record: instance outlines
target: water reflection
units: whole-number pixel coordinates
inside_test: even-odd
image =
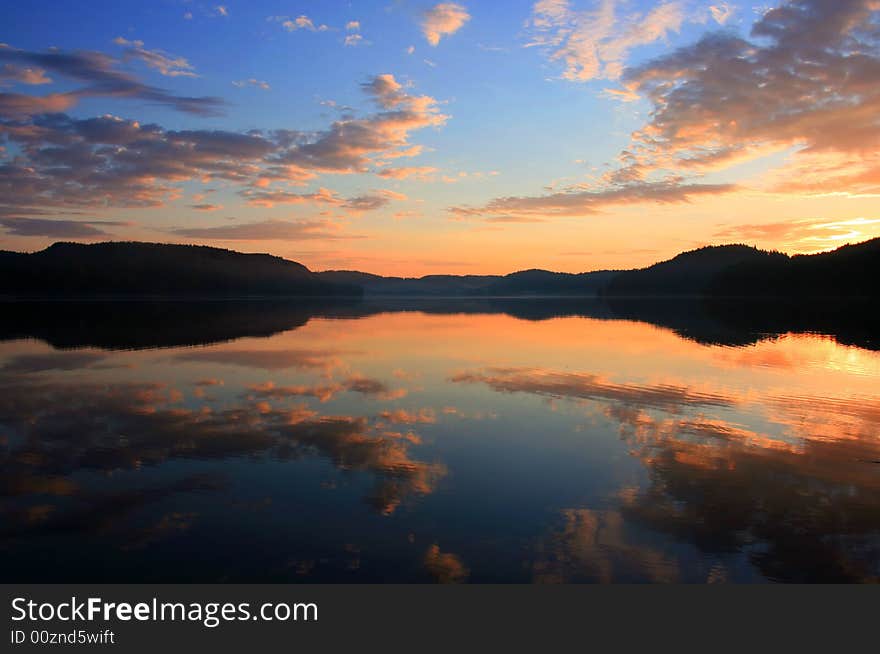
[[[38,338],[57,348],[96,347],[106,349],[133,349],[198,345],[229,341],[244,337],[266,337],[305,326],[310,320],[326,318],[345,319],[362,318],[386,313],[415,312],[439,315],[463,314],[470,315],[502,314],[525,320],[540,321],[563,317],[637,321],[653,324],[700,343],[742,346],[791,332],[829,334],[842,343],[880,350],[880,309],[874,301],[855,299],[830,299],[809,303],[791,303],[781,300],[705,300],[681,298],[489,298],[423,299],[393,298],[343,299],[300,298],[295,300],[273,299],[216,300],[48,301],[0,301],[4,321],[0,325],[0,341],[21,338]]]
[[[151,305],[66,305],[60,313],[74,321],[42,322],[35,304],[6,324],[0,357],[0,574],[8,581],[421,581],[450,583],[496,581],[572,582],[877,581],[880,570],[880,354],[849,344],[853,330],[816,328],[830,335],[740,332],[725,322],[723,343],[698,337],[715,318],[695,316],[688,330],[659,320],[583,315],[514,300],[517,316],[486,299],[459,306],[406,307],[349,305],[272,308],[260,302],[220,303],[174,311]],[[199,342],[197,318],[209,322]],[[111,315],[97,332],[87,327]]]

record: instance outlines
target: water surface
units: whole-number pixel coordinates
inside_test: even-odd
[[[681,324],[658,318],[658,307],[625,311],[603,307],[481,301],[413,306],[305,306],[294,303],[6,305],[0,345],[0,576],[4,581],[639,582],[876,581],[880,576],[880,357],[869,338],[794,331],[763,332],[680,309],[663,308]]]

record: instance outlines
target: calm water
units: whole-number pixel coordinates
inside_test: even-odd
[[[765,334],[687,313],[676,326],[646,308],[645,317],[592,305],[580,311],[538,304],[436,303],[422,307],[293,307],[247,302],[215,304],[5,306],[0,350],[0,576],[5,581],[671,582],[862,581],[880,578],[880,356],[869,340],[800,333]]]

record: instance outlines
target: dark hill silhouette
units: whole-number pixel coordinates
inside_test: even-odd
[[[489,286],[495,281],[501,279],[501,276],[458,275],[431,275],[418,278],[388,277],[355,271],[331,270],[317,273],[320,279],[335,283],[354,284],[361,286],[366,294],[380,296],[441,296],[450,297],[487,295]]]
[[[491,284],[488,292],[493,295],[580,295],[585,296],[596,295],[619,273],[615,271],[600,271],[575,274],[554,272],[537,269],[531,269],[510,274]]]
[[[602,294],[609,296],[636,296],[651,297],[696,296],[719,298],[739,297],[744,298],[875,297],[880,289],[880,238],[853,245],[846,245],[832,251],[810,255],[791,256],[778,252],[770,252],[743,245],[710,246],[683,253],[671,259],[643,269],[623,272],[611,279]]]
[[[880,288],[880,238],[857,244],[843,246],[833,251],[811,255],[777,255],[760,260],[739,263],[719,272],[707,289],[707,295],[715,296],[766,297],[876,297]]]
[[[643,269],[622,272],[609,281],[604,293],[610,296],[695,296],[704,295],[714,282],[717,275],[735,265],[752,265],[758,262],[778,261],[788,258],[783,254],[764,251],[744,245],[722,245],[705,247],[682,253],[671,259]]]
[[[353,271],[328,271],[317,273],[321,279],[336,283],[356,284],[362,286],[366,294],[376,296],[451,297],[508,296],[595,296],[617,272],[603,271],[575,274],[533,269],[511,273],[505,276],[493,275],[430,275],[418,278],[388,277]]]
[[[611,297],[734,297],[876,296],[879,289],[875,280],[880,278],[880,238],[860,244],[848,246],[827,253],[793,256],[740,244],[709,246],[682,253],[669,260],[639,270],[587,272],[576,274],[533,269],[515,272],[504,276],[466,276],[434,275],[418,278],[387,277],[352,271],[329,271],[316,274],[327,281],[361,285],[368,296],[518,297],[523,296],[589,297],[599,295]]]
[[[548,296],[553,297],[673,297],[740,298],[876,297],[880,270],[880,238],[821,254],[789,256],[744,245],[709,246],[684,253],[641,270],[601,271],[573,274],[534,269],[503,275],[430,275],[419,278],[387,277],[354,271],[313,272],[301,264],[266,254],[245,254],[214,247],[127,242],[93,244],[57,243],[37,253],[0,252],[0,294],[15,296],[50,296],[66,298],[105,296],[203,296],[207,297],[264,296],[342,296],[472,298]]]
[[[86,296],[248,296],[271,295],[322,296],[359,295],[363,292],[358,285],[335,284],[320,278],[301,264],[268,254],[246,254],[213,247],[132,242],[111,242],[86,245],[62,242],[56,243],[44,250],[30,254],[4,252],[0,258],[0,294],[73,297]]]

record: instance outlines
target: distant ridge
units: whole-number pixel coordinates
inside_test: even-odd
[[[503,275],[430,275],[418,278],[386,277],[353,271],[329,271],[317,273],[321,278],[331,282],[357,284],[362,286],[366,294],[378,296],[464,297],[503,296],[596,296],[616,272],[612,271],[601,271],[575,274],[534,269]]]
[[[489,286],[496,281],[503,278],[499,276],[457,275],[431,275],[418,278],[389,277],[354,271],[331,270],[317,273],[320,279],[335,283],[355,284],[361,286],[367,295],[388,296],[422,296],[467,297],[487,295]]]
[[[313,272],[301,264],[268,254],[248,254],[206,246],[127,242],[112,242],[92,244],[58,243],[32,254],[0,251],[0,294],[69,297],[92,296],[316,296],[487,297],[761,297],[876,297],[880,288],[880,238],[818,254],[791,256],[739,244],[702,247],[639,270],[565,273],[534,269],[503,275],[431,275],[418,278],[388,277],[355,271]]]

